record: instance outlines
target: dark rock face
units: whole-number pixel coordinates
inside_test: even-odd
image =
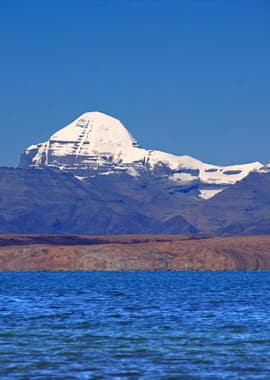
[[[202,215],[209,214],[209,226],[215,234],[224,235],[243,235],[270,234],[270,173],[256,173],[254,172],[244,179],[233,186],[220,193],[205,203],[202,210]]]
[[[20,169],[0,168],[0,233],[74,234],[178,234],[239,235],[270,234],[270,173],[252,173],[246,178],[208,200],[197,198],[198,186],[195,182],[188,188],[178,187],[167,181],[158,181],[146,172],[144,176],[134,177],[122,173],[89,177],[83,181],[79,180],[71,173],[67,173],[58,169]]]
[[[154,192],[145,188],[139,195],[140,199],[136,199],[132,192],[136,193],[137,188],[142,186],[141,183],[131,184],[122,180],[123,187],[120,194],[121,183],[117,180],[109,182],[100,180],[96,182],[83,183],[71,174],[57,170],[17,169],[0,169],[0,208],[1,212],[0,223],[0,233],[68,233],[91,234],[160,233],[196,233],[197,229],[180,216],[161,218],[152,215],[143,205],[156,196],[157,190]]]
[[[235,175],[241,173],[241,171],[239,170],[227,170],[222,172],[225,174],[228,175]]]

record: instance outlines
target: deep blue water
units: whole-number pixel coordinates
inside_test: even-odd
[[[0,378],[47,379],[63,378],[68,379],[239,379],[270,379],[270,272],[264,272],[34,272],[8,273],[0,272]]]

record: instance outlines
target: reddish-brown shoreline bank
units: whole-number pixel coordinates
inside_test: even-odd
[[[212,270],[270,270],[270,236],[213,237],[202,237],[179,235],[131,235],[109,236],[82,236],[60,235],[0,235],[0,270],[7,271],[70,270]]]

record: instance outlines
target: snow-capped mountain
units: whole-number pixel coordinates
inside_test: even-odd
[[[42,143],[28,147],[24,152],[21,158],[20,167],[25,168],[35,168],[56,167],[66,171],[70,171],[79,178],[85,178],[100,175],[106,175],[123,173],[138,179],[149,175],[168,184],[168,186],[186,192],[190,189],[195,189],[199,197],[207,199],[212,197],[227,187],[241,180],[253,171],[263,170],[264,166],[259,162],[240,165],[220,166],[208,164],[186,155],[181,156],[173,155],[168,153],[140,148],[137,142],[120,121],[108,115],[98,112],[87,112],[68,125],[51,136],[47,142]]]

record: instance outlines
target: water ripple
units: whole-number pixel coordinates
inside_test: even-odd
[[[0,378],[7,379],[63,379],[251,379],[270,379],[270,351],[270,273],[266,272],[118,272],[39,272],[5,273],[0,274]]]

